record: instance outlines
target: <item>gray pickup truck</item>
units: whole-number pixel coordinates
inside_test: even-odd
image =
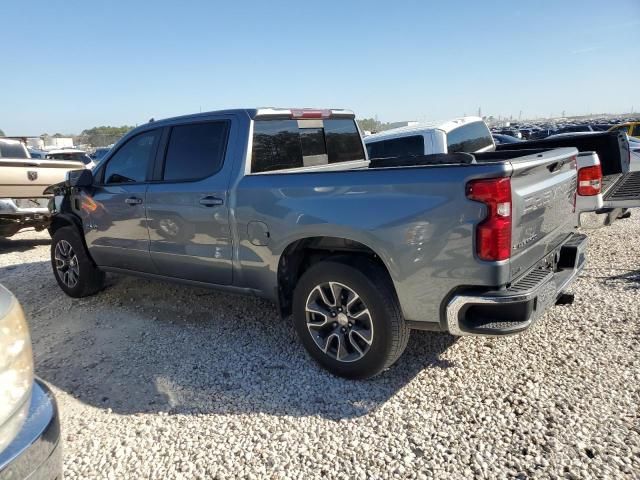
[[[155,121],[139,127],[125,136],[94,170],[71,171],[65,183],[54,186],[51,262],[58,284],[69,296],[84,297],[102,289],[105,272],[125,273],[260,296],[275,302],[283,316],[291,316],[300,339],[311,356],[332,373],[351,378],[370,378],[395,362],[405,349],[411,329],[447,331],[454,335],[509,335],[526,329],[558,298],[584,266],[585,236],[575,233],[576,148],[434,155],[412,158],[409,166],[399,157],[369,162],[353,113],[344,110],[266,109],[218,111]]]

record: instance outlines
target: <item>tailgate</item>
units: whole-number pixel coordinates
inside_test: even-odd
[[[66,171],[84,168],[84,164],[80,162],[58,160],[36,159],[0,159],[0,198],[27,198],[42,197],[44,189],[50,185],[64,181]]]
[[[574,207],[577,179],[576,164],[577,148],[561,148],[514,159],[511,163],[514,169],[511,182],[513,210],[512,215],[513,226],[512,235],[511,280],[523,274],[558,246],[574,229],[576,222]]]
[[[604,208],[627,208],[640,207],[640,171],[636,171],[614,177],[604,177],[603,182],[604,204]]]

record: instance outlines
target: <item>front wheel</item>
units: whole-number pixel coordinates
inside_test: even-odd
[[[293,306],[294,322],[298,335],[309,354],[322,366],[334,374],[345,377],[362,379],[374,376],[390,366],[401,356],[408,342],[409,330],[402,316],[392,284],[385,271],[375,263],[368,261],[351,264],[336,260],[326,260],[313,265],[302,275],[294,292]]]
[[[74,226],[59,228],[52,237],[51,252],[51,261],[54,275],[59,286],[69,296],[78,298],[91,295],[101,290],[104,284],[105,273],[98,269],[89,256],[78,231]]]

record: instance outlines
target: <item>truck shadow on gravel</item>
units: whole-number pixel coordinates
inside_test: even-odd
[[[612,277],[611,276],[610,281],[621,282],[625,284],[625,288],[634,289],[640,289],[640,270],[632,270]]]
[[[274,306],[262,300],[143,279],[110,276],[106,290],[90,298],[72,300],[59,292],[44,308],[34,307],[29,309],[38,313],[30,318],[37,373],[40,377],[84,403],[121,414],[164,412],[183,414],[212,414],[235,415],[263,413],[271,415],[304,416],[320,416],[331,419],[351,418],[364,415],[382,405],[423,370],[448,368],[453,365],[439,357],[455,342],[455,337],[442,333],[413,332],[407,350],[395,365],[376,378],[365,381],[350,381],[335,377],[320,369],[306,354],[296,337],[290,321],[280,319]],[[58,289],[51,276],[46,288]]]
[[[25,252],[33,249],[38,246],[47,245],[51,243],[51,239],[22,239],[0,238],[0,255],[4,253],[15,252]]]

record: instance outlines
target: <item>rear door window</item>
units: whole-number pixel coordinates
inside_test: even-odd
[[[324,165],[349,161],[364,160],[365,156],[360,135],[353,119],[296,120],[288,119],[259,120],[255,120],[252,153],[252,172],[256,173]]]
[[[447,141],[448,153],[452,153],[463,152],[472,153],[493,145],[492,135],[484,122],[474,122],[463,126],[456,128],[447,134]]]
[[[633,129],[631,135],[633,136],[640,137],[640,122],[633,127]]]
[[[170,134],[165,157],[163,180],[168,181],[179,181],[203,179],[216,173],[222,168],[227,141],[229,126],[229,121],[214,121],[176,126],[172,127]]]
[[[425,151],[424,142],[424,137],[421,135],[414,135],[368,143],[367,148],[368,154],[370,159],[379,158],[387,158],[403,156],[407,156],[424,155]]]

